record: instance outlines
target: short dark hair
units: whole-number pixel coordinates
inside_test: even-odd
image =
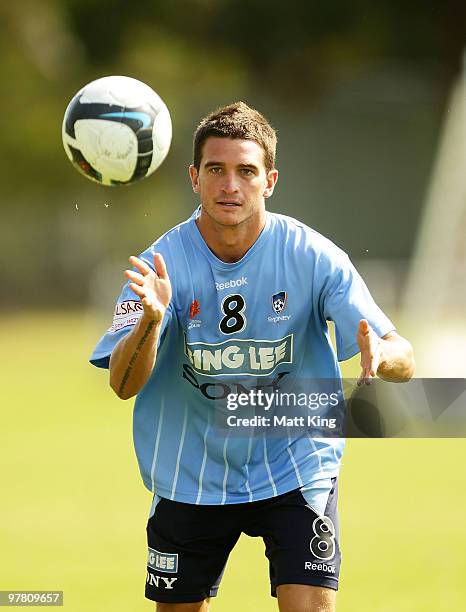
[[[267,172],[275,168],[275,161],[277,138],[276,132],[263,115],[243,102],[239,101],[229,105],[219,108],[202,119],[194,134],[193,149],[193,164],[199,171],[203,146],[208,137],[215,137],[252,140],[261,146],[264,152],[264,164]]]

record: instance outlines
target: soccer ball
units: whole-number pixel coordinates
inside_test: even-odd
[[[150,87],[135,79],[123,76],[108,76],[93,81],[85,86],[73,97],[65,112],[62,129],[63,144],[68,157],[75,167],[89,179],[105,185],[131,184],[152,174],[161,164],[169,151],[172,133],[172,126],[169,112],[164,102]]]

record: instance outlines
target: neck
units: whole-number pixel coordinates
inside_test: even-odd
[[[212,252],[221,260],[228,263],[233,263],[239,261],[253,245],[257,240],[265,225],[266,219],[266,214],[265,209],[236,225],[222,225],[218,223],[201,208],[201,212],[196,222],[197,226],[207,245]]]

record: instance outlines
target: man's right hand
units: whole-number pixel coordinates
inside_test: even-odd
[[[154,253],[154,271],[142,259],[133,256],[129,258],[130,263],[139,271],[126,270],[125,275],[131,281],[129,287],[140,298],[144,313],[130,332],[123,337],[116,345],[112,352],[110,360],[110,385],[120,399],[127,399],[137,394],[150,377],[156,360],[158,340],[161,328],[161,323],[172,296],[171,286],[164,260],[160,253]]]
[[[139,272],[132,270],[126,270],[125,275],[131,282],[129,286],[134,293],[140,297],[146,318],[153,320],[157,323],[161,322],[171,299],[172,294],[171,285],[164,260],[160,253],[154,253],[154,262],[155,272],[141,259],[132,255],[129,259],[130,262]]]

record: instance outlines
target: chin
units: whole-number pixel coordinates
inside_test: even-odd
[[[225,227],[234,227],[242,224],[249,219],[251,215],[248,216],[247,212],[241,208],[237,208],[230,210],[220,210],[208,207],[203,207],[203,212],[211,221],[220,226]]]
[[[236,226],[240,224],[245,220],[243,219],[238,217],[228,216],[230,217],[224,216],[226,217],[216,217],[215,220],[217,224],[227,227],[232,227]]]
[[[208,210],[207,214],[217,223],[221,225],[230,226],[234,226],[242,223],[245,219],[243,211],[239,210],[233,210],[229,211],[215,211],[215,214],[211,214]]]

